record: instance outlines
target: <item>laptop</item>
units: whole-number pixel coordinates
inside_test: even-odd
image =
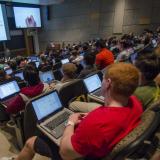
[[[30,58],[32,62],[34,62],[38,61],[38,57],[36,56],[31,56],[28,58]]]
[[[69,117],[73,112],[66,108],[64,108],[56,90],[54,90],[50,92],[35,99],[31,101],[32,106],[34,111],[37,118],[38,123],[37,127],[44,133],[44,132],[52,136],[57,139],[61,137],[63,134],[65,127],[65,125]]]
[[[9,75],[13,73],[13,70],[10,68],[6,68],[8,69],[5,69],[6,74]]]
[[[67,58],[60,61],[62,62],[60,63],[64,64],[69,63],[69,59]]]
[[[88,93],[97,97],[102,97],[101,94],[101,83],[102,83],[98,75],[99,74],[96,74],[92,75],[84,79],[83,80],[83,81],[88,92]]]
[[[35,62],[37,69],[39,67],[40,63],[41,62],[37,61]]]
[[[41,72],[39,73],[40,79],[42,82],[50,84],[48,83],[50,83],[55,79],[52,71],[48,71],[44,72]]]
[[[5,100],[9,99],[9,98],[14,96],[20,92],[20,89],[16,81],[14,80],[12,81],[5,82],[1,84],[0,85],[0,99],[1,101],[5,101]]]
[[[22,80],[24,80],[23,71],[19,72],[18,72],[13,75],[16,77],[18,77]]]

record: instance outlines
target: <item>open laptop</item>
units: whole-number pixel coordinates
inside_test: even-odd
[[[101,97],[102,99],[101,92],[101,83],[102,83],[98,75],[99,74],[96,74],[92,75],[84,79],[83,80],[84,83],[89,94],[97,97]]]
[[[40,79],[42,82],[46,83],[50,83],[55,79],[52,71],[47,71],[45,72],[41,72],[39,73]]]
[[[38,123],[38,127],[42,132],[47,134],[52,135],[57,139],[62,136],[63,133],[65,128],[65,124],[68,119],[68,118],[72,113],[73,112],[68,109],[63,107],[60,99],[57,92],[55,90],[48,93],[37,98],[32,101],[31,102],[33,109],[37,118]]]
[[[10,68],[6,68],[8,69],[5,69],[6,74],[9,75],[13,73],[13,70]]]
[[[38,61],[38,57],[36,56],[30,56],[29,59],[31,59],[32,62]]]
[[[18,77],[22,80],[24,80],[23,71],[19,72],[18,72],[13,75],[16,77]]]
[[[40,63],[41,62],[37,61],[35,62],[37,69],[39,67]]]
[[[60,63],[64,64],[69,63],[69,59],[67,58],[60,61],[62,62]]]
[[[20,89],[16,81],[14,80],[12,81],[5,82],[1,84],[0,85],[0,100],[3,101],[4,101],[10,98],[11,97],[12,97],[20,92]]]

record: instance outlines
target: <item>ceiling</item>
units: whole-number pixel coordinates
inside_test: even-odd
[[[25,3],[32,4],[45,5],[49,5],[61,3],[65,0],[0,0],[0,1],[13,2]]]

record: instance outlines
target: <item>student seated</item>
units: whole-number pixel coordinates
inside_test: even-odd
[[[42,54],[40,57],[40,61],[41,60],[39,67],[38,65],[38,70],[40,71],[44,69],[45,67],[49,65],[48,61],[46,56]]]
[[[11,76],[7,75],[5,71],[2,69],[0,69],[0,83],[1,83],[7,80],[11,79]]]
[[[135,63],[136,67],[140,70],[140,85],[136,90],[134,94],[141,102],[143,106],[144,110],[148,108],[153,102],[157,101],[160,97],[160,89],[158,85],[154,82],[155,77],[156,78],[160,71],[160,62],[158,58],[155,54],[151,53],[145,53],[138,58]]]
[[[49,85],[47,84],[45,84],[40,81],[39,74],[38,70],[33,66],[31,65],[26,65],[23,72],[24,79],[28,85],[27,87],[22,88],[19,95],[15,97],[12,98],[8,101],[7,102],[6,107],[7,105],[7,110],[6,108],[7,113],[11,114],[15,114],[24,109],[25,107],[26,102],[30,99],[43,93],[49,91]]]
[[[15,60],[11,60],[9,63],[10,68],[12,69],[13,73],[17,70],[17,62]]]
[[[148,108],[149,106],[160,98],[160,89],[157,83],[158,83],[158,79],[157,75],[160,71],[160,63],[158,58],[155,54],[151,53],[146,53],[139,56],[135,63],[136,67],[140,70],[140,86],[135,90],[134,95],[139,99],[143,106],[143,108],[144,110]],[[79,112],[89,112],[93,110],[98,107],[97,103],[75,101],[70,104],[69,108],[74,111]],[[154,82],[154,79],[157,77],[157,78]]]
[[[26,59],[25,58],[21,56],[17,56],[16,58],[17,68],[18,69],[25,67],[25,66],[27,63]]]
[[[81,72],[80,73],[78,77],[79,79],[80,77],[80,79],[85,77],[89,74],[96,71],[97,70],[95,66],[95,54],[93,53],[86,53],[84,56],[84,62],[85,66]]]
[[[55,89],[60,90],[61,87],[66,84],[74,80],[74,78],[75,80],[77,76],[76,73],[77,68],[75,64],[71,63],[65,63],[67,64],[63,64],[62,67],[63,77],[60,82],[61,83],[57,83],[55,86]]]
[[[70,116],[67,123],[65,130],[61,139],[60,148],[59,148],[62,159],[66,160],[70,159],[71,160],[86,157],[92,159],[99,159],[108,155],[117,143],[127,135],[139,124],[141,120],[140,118],[143,111],[140,103],[136,97],[131,96],[135,90],[138,85],[139,73],[136,67],[130,64],[118,63],[120,64],[114,64],[109,66],[103,80],[102,87],[102,91],[105,98],[105,105],[100,107],[93,111],[88,114],[79,113],[75,113]],[[42,138],[38,137],[31,137],[26,143],[23,149],[15,160],[30,160],[34,157],[35,151],[46,156],[50,157],[55,150],[45,146],[48,146]],[[53,158],[56,153],[54,153],[52,157]]]
[[[106,45],[104,40],[100,40],[98,41],[97,41],[95,45],[99,53],[96,55],[96,63],[95,61],[97,68],[97,69],[101,70],[103,69],[109,65],[113,63],[114,63],[114,57],[113,53],[106,48]]]

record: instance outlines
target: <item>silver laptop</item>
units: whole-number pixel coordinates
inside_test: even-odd
[[[39,73],[40,79],[42,82],[46,83],[50,83],[55,79],[52,71],[47,71],[45,72],[41,72]]]
[[[18,72],[13,75],[16,77],[18,77],[22,80],[24,80],[23,71],[19,72]]]
[[[99,97],[101,97],[101,83],[102,83],[98,75],[99,74],[96,74],[92,75],[84,79],[83,80],[84,83],[89,94]]]
[[[52,135],[57,139],[62,136],[63,133],[65,128],[65,124],[68,119],[68,118],[72,112],[68,109],[63,107],[60,99],[57,92],[55,90],[51,92],[41,96],[31,102],[32,104],[32,106],[36,115],[38,123],[38,128],[44,132],[46,131],[47,133]]]
[[[69,63],[69,59],[67,58],[60,61],[62,62],[60,63],[64,64]]]
[[[17,94],[20,92],[20,89],[16,81],[14,80],[12,81],[5,82],[1,84],[0,85],[0,100],[3,101],[4,101]]]

